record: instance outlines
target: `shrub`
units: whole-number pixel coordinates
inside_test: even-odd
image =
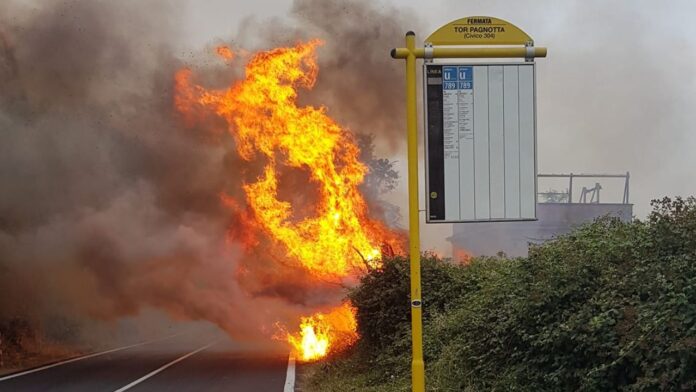
[[[665,199],[654,203],[655,209],[645,222],[624,223],[610,219],[602,219],[570,234],[531,250],[529,258],[512,261],[507,267],[493,266],[497,274],[476,292],[465,293],[459,306],[451,312],[441,314],[428,330],[427,341],[433,351],[441,353],[430,365],[430,385],[437,390],[598,391],[618,390],[633,391],[671,390],[692,390],[696,388],[696,212],[695,199]]]
[[[425,336],[424,344],[428,389],[438,391],[623,391],[696,390],[696,199],[665,199],[653,202],[654,210],[646,220],[627,223],[605,218],[530,250],[527,259],[476,258],[467,266],[454,265],[430,255],[424,256],[422,264]],[[339,377],[344,385],[360,385],[357,390],[401,390],[407,386],[410,375],[410,330],[408,261],[397,257],[384,263],[384,267],[365,276],[349,296],[356,307],[361,341],[353,351],[316,377]]]
[[[349,293],[349,298],[356,308],[360,336],[363,343],[374,348],[383,349],[390,346],[404,334],[410,334],[410,288],[409,259],[401,257],[396,257],[385,261],[382,267],[364,276],[359,286]],[[463,270],[440,259],[432,254],[426,254],[421,260],[421,271],[422,285],[429,289],[423,292],[424,319],[429,320],[433,314],[445,310],[453,297],[462,290],[461,286]]]

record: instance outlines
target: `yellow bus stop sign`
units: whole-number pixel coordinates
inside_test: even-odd
[[[518,27],[498,18],[474,16],[456,20],[440,28],[426,39],[424,47],[416,47],[415,32],[409,31],[405,37],[405,47],[391,49],[392,58],[406,60],[406,99],[408,162],[409,228],[410,283],[412,350],[412,392],[425,392],[425,367],[423,357],[421,270],[418,170],[418,127],[416,82],[417,76],[416,59],[448,58],[521,58],[530,59],[546,56],[546,48],[533,47],[533,40]],[[503,47],[460,47],[468,45],[481,46],[499,45]],[[521,44],[525,47],[513,47]]]
[[[459,19],[451,22],[443,26],[429,36],[425,41],[435,46],[442,45],[533,45],[532,38],[516,26],[504,20],[492,17],[484,16],[472,16]]]

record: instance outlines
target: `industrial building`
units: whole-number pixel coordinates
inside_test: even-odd
[[[474,256],[486,255],[491,256],[501,252],[511,257],[526,256],[530,243],[540,243],[570,231],[574,228],[603,216],[613,216],[627,222],[633,218],[633,206],[629,201],[629,173],[616,175],[602,174],[569,174],[538,174],[539,189],[544,181],[562,181],[566,187],[563,191],[550,190],[538,193],[536,208],[537,221],[501,222],[481,222],[453,224],[453,235],[449,239],[453,247],[453,255],[465,253]],[[606,198],[606,189],[602,182],[613,182],[613,187],[608,187],[614,197]],[[607,201],[603,202],[599,195],[604,196]],[[617,187],[617,181],[623,182]]]

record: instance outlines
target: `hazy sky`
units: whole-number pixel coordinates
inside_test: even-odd
[[[693,71],[696,53],[696,24],[691,23],[696,11],[696,1],[608,1],[604,0],[546,1],[391,1],[383,4],[398,5],[417,14],[423,31],[416,31],[419,40],[452,19],[472,15],[487,15],[503,18],[519,26],[535,39],[536,45],[549,47],[549,57],[538,60],[538,160],[541,173],[631,173],[631,202],[635,204],[634,213],[640,218],[648,212],[650,199],[670,195],[696,195],[696,131],[696,78]],[[187,45],[194,47],[235,34],[244,18],[283,18],[291,5],[291,1],[212,1],[190,3]],[[449,227],[428,225],[423,233],[442,238],[450,234]],[[618,201],[619,195],[609,184],[602,197],[608,201]],[[404,193],[393,195],[394,200],[405,206]],[[393,156],[404,167],[405,157]],[[403,26],[404,32],[420,26]]]

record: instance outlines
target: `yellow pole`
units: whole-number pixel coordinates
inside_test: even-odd
[[[433,47],[430,57],[435,58],[518,58],[547,57],[547,48],[543,47],[495,47],[491,48],[473,47]],[[426,58],[426,48],[415,48],[411,50],[407,48],[394,48],[391,52],[391,56],[396,59],[405,59],[410,54],[414,54],[416,58]]]
[[[411,296],[412,350],[412,392],[425,392],[425,382],[422,340],[422,309],[421,286],[420,236],[419,227],[418,176],[417,110],[416,79],[415,33],[409,31],[405,36],[406,47],[409,51],[406,60],[406,92],[408,171],[409,210],[409,227]]]

